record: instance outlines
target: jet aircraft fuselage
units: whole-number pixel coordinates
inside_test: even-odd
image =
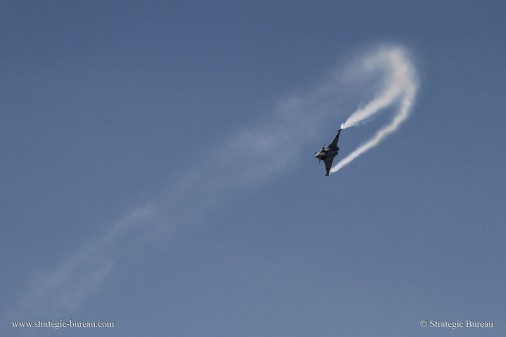
[[[343,129],[339,129],[337,134],[334,139],[328,146],[324,145],[321,150],[315,152],[315,158],[319,159],[319,161],[323,160],[325,164],[326,169],[326,173],[325,176],[329,176],[329,174],[332,164],[334,157],[338,154],[339,150],[339,148],[337,145],[339,139],[340,133]]]
[[[328,146],[324,146],[323,148],[315,153],[315,157],[319,159],[320,160],[324,160],[327,158],[333,158],[337,155],[339,151],[339,147],[332,148]]]

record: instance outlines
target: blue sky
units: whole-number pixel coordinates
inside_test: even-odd
[[[495,329],[458,329],[459,336],[503,336],[506,310],[505,225],[506,177],[504,91],[506,84],[505,4],[498,1],[381,1],[170,1],[107,1],[67,2],[3,1],[0,5],[0,157],[0,205],[3,234],[0,238],[1,335],[33,336],[155,336],[447,336],[447,329],[420,328],[419,320],[471,320],[496,322]],[[370,87],[339,82],[349,64],[373,44],[393,43],[409,49],[421,82],[411,116],[393,136],[331,177],[324,177],[324,168],[312,156],[352,111],[375,96]],[[13,329],[10,321],[62,320],[115,321],[115,329]],[[339,157],[348,154],[385,121],[380,118],[341,134]],[[326,84],[336,91],[319,95]]]

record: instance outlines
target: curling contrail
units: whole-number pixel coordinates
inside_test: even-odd
[[[239,129],[202,159],[201,163],[176,176],[161,196],[154,196],[148,205],[141,204],[125,214],[116,222],[106,225],[101,235],[81,243],[74,252],[65,258],[52,269],[33,275],[17,304],[13,304],[3,321],[25,317],[40,317],[40,313],[62,316],[85,301],[93,290],[103,284],[126,254],[141,254],[139,248],[160,238],[170,239],[173,229],[182,224],[205,223],[212,210],[233,197],[236,191],[268,180],[296,165],[305,146],[314,140],[327,120],[344,117],[335,112],[348,110],[348,101],[353,99],[353,92],[342,81],[341,72],[335,74],[311,91],[281,100],[265,121]],[[378,97],[351,115],[342,127],[346,129],[370,118],[382,109],[398,103],[398,111],[390,123],[377,132],[375,136],[332,168],[331,172],[335,172],[394,132],[408,116],[417,88],[416,75],[405,50],[401,47],[383,46],[368,53],[359,60],[358,67],[352,67],[354,74],[366,75],[382,72],[385,81]],[[238,170],[237,163],[242,164]]]
[[[378,130],[374,136],[336,164],[332,168],[330,172],[335,173],[359,156],[377,145],[388,136],[397,130],[398,128],[408,117],[412,107],[418,86],[416,71],[409,58],[405,49],[401,47],[395,46],[393,47],[383,47],[371,55],[366,56],[359,65],[358,69],[365,73],[383,70],[385,79],[381,93],[373,100],[363,107],[353,113],[340,127],[343,129],[358,125],[362,122],[370,118],[383,109],[395,104],[399,105],[392,121]]]

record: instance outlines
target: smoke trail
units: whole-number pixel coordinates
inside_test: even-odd
[[[298,152],[316,136],[329,116],[336,118],[336,111],[350,110],[342,101],[348,95],[335,95],[345,90],[337,73],[312,90],[280,100],[264,120],[243,127],[230,134],[224,141],[209,148],[207,154],[201,156],[198,165],[193,164],[167,181],[161,195],[156,195],[119,217],[119,221],[104,225],[100,235],[77,244],[76,250],[65,257],[51,269],[36,272],[26,285],[17,302],[9,305],[9,311],[0,320],[4,322],[29,318],[46,319],[68,315],[91,297],[90,293],[103,286],[128,255],[141,254],[144,247],[160,241],[170,241],[177,229],[184,226],[205,224],[216,208],[223,207],[232,198],[237,198],[237,192],[251,186],[258,186],[292,166],[299,157]],[[0,335],[8,335],[2,331],[6,326],[0,326]],[[32,332],[40,336],[40,331],[33,328]],[[344,119],[346,115],[337,115],[338,119]]]
[[[8,321],[22,317],[36,317],[68,313],[88,298],[91,292],[98,288],[124,259],[126,254],[141,254],[139,249],[162,238],[166,240],[170,239],[175,228],[184,224],[206,223],[206,217],[245,187],[256,186],[295,165],[301,150],[318,136],[328,118],[345,117],[335,112],[349,110],[350,103],[355,106],[353,91],[343,80],[342,71],[335,73],[313,90],[281,100],[265,120],[238,130],[201,160],[200,164],[176,176],[168,185],[162,196],[154,196],[146,207],[143,203],[121,216],[119,221],[106,225],[102,235],[84,242],[52,269],[32,277],[17,304],[11,305],[10,312],[1,321]],[[403,49],[399,47],[383,47],[359,60],[358,66],[351,69],[355,75],[369,75],[376,72],[383,72],[384,89],[378,97],[349,117],[342,128],[354,126],[371,117],[380,110],[400,100],[399,112],[390,124],[382,129],[367,143],[360,147],[333,168],[331,172],[335,172],[397,129],[407,116],[416,91],[415,73]]]
[[[363,59],[358,68],[363,72],[368,73],[374,71],[383,70],[385,78],[383,85],[383,89],[379,96],[352,114],[341,126],[343,129],[358,125],[362,122],[373,117],[376,113],[389,106],[396,103],[398,104],[398,109],[392,121],[377,131],[373,137],[335,165],[330,172],[335,173],[359,156],[377,145],[388,136],[397,130],[400,125],[406,120],[409,115],[416,93],[418,85],[417,81],[416,72],[407,55],[406,51],[400,47],[383,47],[375,53]]]

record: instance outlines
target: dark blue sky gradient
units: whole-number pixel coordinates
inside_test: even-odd
[[[2,334],[14,336],[53,336],[62,332],[49,329],[33,331],[11,328],[10,320],[68,319],[117,322],[115,329],[66,329],[66,336],[292,336],[448,336],[448,329],[420,328],[419,320],[475,320],[496,322],[493,329],[459,329],[458,336],[503,336],[506,310],[505,223],[506,178],[504,89],[506,85],[506,5],[499,1],[315,1],[1,1],[0,12],[0,209],[3,233],[0,239]],[[255,130],[270,121],[280,102],[315,90],[362,49],[381,42],[398,43],[411,50],[421,83],[412,115],[399,131],[377,147],[328,179],[312,155],[352,110],[365,102],[351,100],[349,112],[336,112],[312,143],[296,142],[295,163],[255,184],[236,183],[232,175],[251,172],[238,161],[222,172],[213,161],[242,150],[232,141],[239,130]],[[62,270],[62,265],[91,243],[106,236],[113,224],[137,207],[157,203],[157,214],[134,231],[118,237],[99,251],[104,261],[91,258],[77,263],[98,264],[114,257],[113,269],[90,287],[62,283],[61,293],[83,291],[84,297],[63,306],[42,296],[37,300],[29,295],[40,281]],[[361,128],[346,130],[340,138],[341,156],[348,154],[378,127],[374,121]],[[334,93],[342,99],[351,90]],[[157,225],[171,230],[154,231]]]

